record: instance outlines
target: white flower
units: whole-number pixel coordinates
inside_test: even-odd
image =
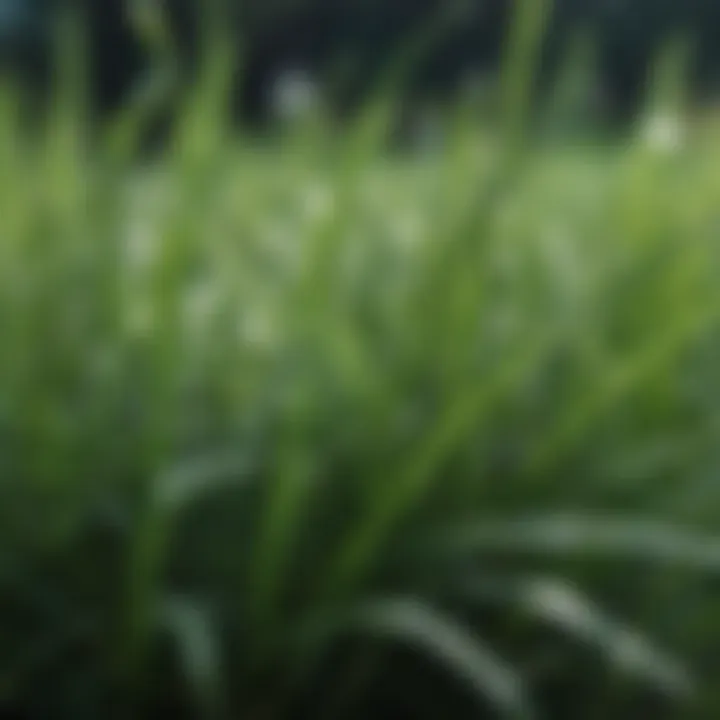
[[[259,248],[264,253],[268,253],[273,263],[277,263],[282,270],[293,274],[301,269],[303,258],[303,242],[296,229],[288,222],[280,218],[267,218],[257,227]]]
[[[126,243],[126,258],[131,270],[145,270],[151,267],[156,260],[159,248],[159,238],[151,224],[139,217],[134,217],[127,232]]]
[[[411,212],[405,212],[397,211],[394,216],[391,230],[393,239],[401,249],[410,249],[415,247],[423,240],[425,233],[425,226],[423,220],[417,213]]]
[[[270,311],[269,307],[255,307],[246,309],[241,318],[238,328],[239,335],[241,340],[249,345],[258,349],[265,350],[271,349],[275,346],[278,339],[278,331],[276,319]]]
[[[309,222],[318,223],[327,219],[332,215],[335,205],[335,199],[332,190],[328,185],[318,182],[308,186],[302,198],[302,208],[304,215]]]
[[[201,329],[212,317],[218,306],[221,299],[221,294],[219,286],[219,282],[216,280],[203,283],[199,283],[188,290],[185,299],[185,315],[187,320],[193,328]]]
[[[540,246],[556,285],[559,289],[566,293],[568,301],[577,300],[586,288],[586,279],[583,274],[584,267],[580,257],[577,239],[573,237],[571,229],[560,224],[546,227],[540,238]]]
[[[684,128],[680,119],[677,115],[669,113],[656,113],[648,118],[642,129],[642,138],[646,146],[657,152],[670,153],[677,151],[682,147],[684,140]]]
[[[271,90],[271,107],[276,117],[282,121],[295,121],[307,118],[318,111],[321,105],[321,95],[319,85],[307,71],[299,69],[289,69],[277,76]]]

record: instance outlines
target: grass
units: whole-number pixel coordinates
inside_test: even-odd
[[[369,717],[634,717],[648,709],[670,718],[714,718],[720,708],[713,672],[720,622],[715,585],[720,568],[718,468],[720,314],[718,220],[720,147],[709,140],[681,152],[637,137],[623,146],[559,149],[530,144],[520,121],[532,52],[516,52],[508,64],[506,144],[461,123],[444,152],[418,159],[388,156],[379,145],[383,115],[371,113],[335,141],[311,128],[262,149],[216,123],[223,84],[201,84],[170,147],[152,166],[139,168],[125,157],[141,119],[130,111],[90,153],[78,104],[61,102],[42,133],[27,134],[8,93],[0,117],[0,704],[6,717],[157,717],[163,712],[194,718]],[[516,34],[532,46],[530,12]]]

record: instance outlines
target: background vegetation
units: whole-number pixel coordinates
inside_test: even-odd
[[[399,51],[421,34],[426,37],[424,52],[416,57],[407,93],[414,97],[431,97],[448,100],[476,76],[495,76],[502,63],[504,44],[515,0],[297,0],[106,0],[2,0],[0,7],[0,68],[9,67],[37,83],[47,84],[53,76],[53,31],[68,10],[86,17],[93,78],[93,97],[101,109],[114,110],[126,100],[150,63],[146,39],[138,36],[138,23],[146,28],[153,15],[162,14],[170,28],[183,78],[192,77],[202,53],[202,28],[210,15],[221,13],[233,36],[234,50],[244,63],[233,92],[242,118],[261,123],[267,119],[267,87],[277,74],[298,65],[312,71],[334,96],[337,108],[358,107],[396,58]],[[608,123],[627,122],[642,102],[652,60],[670,37],[689,42],[692,85],[700,96],[715,95],[720,74],[720,4],[710,0],[557,0],[545,4],[548,27],[539,61],[542,67],[540,87],[546,86],[571,52],[579,32],[592,39],[595,48],[598,92],[604,97],[603,113]]]
[[[44,120],[29,126],[17,93],[3,89],[0,112],[0,709],[9,718],[226,718],[619,717],[715,718],[720,710],[715,674],[720,624],[717,587],[720,562],[718,471],[720,312],[718,222],[720,144],[712,125],[694,134],[680,114],[684,85],[673,54],[658,64],[647,112],[625,145],[555,143],[532,136],[529,109],[543,35],[541,4],[522,2],[504,45],[497,123],[479,124],[471,106],[447,109],[450,132],[442,152],[403,157],[386,150],[399,95],[390,79],[358,116],[338,130],[320,112],[262,144],[234,132],[227,112],[233,71],[220,38],[180,103],[167,147],[153,162],[138,163],[135,150],[161,99],[151,84],[93,137],[72,34],[58,60],[60,83]]]

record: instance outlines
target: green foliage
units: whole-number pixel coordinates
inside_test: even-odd
[[[168,151],[151,167],[127,160],[151,104],[144,96],[90,152],[80,104],[61,98],[42,135],[27,131],[11,94],[2,95],[0,133],[0,707],[27,717],[371,717],[635,717],[651,708],[670,717],[714,718],[720,709],[713,673],[720,624],[714,587],[720,567],[717,481],[720,302],[717,227],[719,148],[711,144],[676,152],[671,115],[625,147],[548,149],[529,143],[523,120],[539,30],[528,0],[509,65],[502,133],[485,134],[461,119],[446,151],[428,158],[389,158],[383,149],[385,96],[352,127],[336,136],[311,122],[267,148],[231,136],[221,119],[228,70],[222,56],[188,100]]]

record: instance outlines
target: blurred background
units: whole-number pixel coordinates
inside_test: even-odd
[[[272,111],[275,86],[287,76],[300,73],[313,80],[338,116],[359,105],[397,58],[413,47],[417,54],[402,90],[414,104],[446,103],[462,95],[494,85],[503,57],[503,47],[513,9],[513,0],[455,0],[449,4],[431,0],[404,0],[390,4],[373,0],[274,0],[270,2],[211,0],[199,4],[190,0],[109,0],[102,4],[79,0],[4,0],[0,6],[3,70],[32,84],[46,86],[53,76],[55,31],[61,16],[84,17],[93,101],[100,112],[116,110],[149,67],[148,25],[163,20],[185,80],[196,70],[203,40],[203,18],[223,15],[223,29],[242,64],[232,96],[239,115],[244,121],[267,122]],[[578,45],[586,45],[586,85],[581,88],[589,117],[599,124],[614,126],[631,118],[646,97],[653,62],[670,41],[686,43],[688,59],[688,90],[696,100],[710,101],[715,97],[720,61],[716,40],[720,17],[717,3],[705,0],[556,0],[545,12],[549,17],[538,60],[537,86],[547,92],[563,67],[577,60]]]
[[[0,0],[0,717],[17,720],[178,717],[191,719],[556,718],[707,720],[720,716],[720,370],[720,0]]]

